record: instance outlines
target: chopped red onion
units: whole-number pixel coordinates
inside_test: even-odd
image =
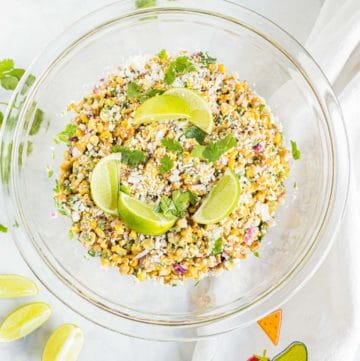
[[[248,243],[253,240],[254,236],[258,230],[258,227],[250,227],[246,229],[244,239],[245,242]]]
[[[180,274],[184,274],[188,272],[188,269],[181,265],[176,263],[175,262],[172,266],[175,272],[176,272]]]
[[[257,143],[257,144],[253,146],[253,148],[256,152],[260,152],[263,148],[261,143]]]

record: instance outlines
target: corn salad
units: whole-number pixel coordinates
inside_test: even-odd
[[[230,270],[250,253],[257,254],[261,241],[269,227],[275,224],[274,217],[276,209],[283,202],[286,192],[284,184],[289,172],[289,154],[283,143],[281,127],[262,98],[253,92],[245,81],[241,81],[236,74],[228,73],[224,65],[202,52],[191,54],[181,52],[170,55],[163,50],[155,56],[134,58],[100,81],[93,89],[91,93],[80,101],[69,105],[69,110],[75,113],[72,124],[73,132],[67,140],[68,147],[64,154],[54,195],[58,210],[72,218],[71,234],[77,237],[92,256],[98,256],[103,266],[116,266],[122,275],[133,275],[141,281],[154,277],[165,283],[173,283],[187,278],[198,279],[225,269]],[[98,161],[112,152],[117,146],[142,152],[146,159],[135,165],[121,163],[121,187],[133,196],[144,202],[156,205],[164,195],[170,197],[174,191],[190,191],[195,200],[167,233],[157,236],[149,236],[137,233],[126,226],[119,217],[106,214],[93,203],[90,191],[90,176]],[[214,117],[215,126],[211,134],[202,133],[188,121],[183,119],[137,125],[131,124],[135,111],[145,99],[159,94],[172,87],[187,87],[201,94],[210,106]],[[238,206],[227,218],[215,224],[204,225],[195,223],[191,218],[204,198],[229,167],[234,171],[240,182],[241,194]],[[194,154],[200,142],[203,146],[222,139],[230,133],[237,139],[236,145],[220,156],[214,163]],[[174,69],[170,85],[168,79],[169,69],[179,57],[186,60],[192,66],[187,69]],[[179,142],[183,152],[170,151],[164,146],[164,138]],[[166,156],[171,159],[172,169],[161,172],[161,160]],[[190,133],[195,131],[198,137],[192,137]]]

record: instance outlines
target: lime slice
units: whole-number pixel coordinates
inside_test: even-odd
[[[64,324],[58,328],[52,333],[45,346],[42,357],[42,361],[76,361],[79,355],[83,345],[84,340],[84,336],[82,330],[78,326],[71,324]]]
[[[238,203],[240,195],[240,186],[238,178],[232,170],[227,170],[224,175],[215,185],[196,212],[193,217],[194,221],[201,224],[207,224],[216,223],[227,217],[236,207]]]
[[[214,126],[212,112],[208,104],[202,96],[198,94],[194,91],[186,88],[172,88],[165,92],[164,95],[169,95],[176,96],[184,100],[188,105],[191,110],[191,112],[189,120],[195,125],[201,129],[205,132],[209,134],[211,133]]]
[[[117,200],[120,182],[120,172],[119,165],[121,158],[121,153],[116,153],[105,157],[97,163],[93,171],[90,181],[90,186],[92,198],[96,205],[105,212],[114,215],[118,215],[117,210]]]
[[[51,309],[49,305],[43,302],[32,302],[24,305],[18,308],[7,316],[0,326],[0,342],[8,342],[13,341],[26,336],[32,332],[39,327],[48,320],[51,314]]]
[[[135,124],[147,123],[155,121],[171,120],[183,118],[189,119],[192,123],[207,133],[211,133],[214,126],[212,112],[207,102],[199,95],[194,91],[184,88],[174,88],[167,91],[162,95],[153,97],[144,102],[135,112],[134,121]]]
[[[118,211],[121,218],[130,228],[140,233],[150,235],[159,235],[164,233],[172,227],[176,221],[176,217],[172,216],[170,217],[166,217],[154,211],[152,206],[145,204],[134,198],[120,191],[118,202]]]
[[[18,275],[5,274],[0,276],[0,298],[12,298],[28,296],[35,295],[38,293],[38,289],[35,283],[29,279],[25,277]]]

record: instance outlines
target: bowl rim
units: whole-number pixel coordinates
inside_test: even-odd
[[[225,332],[239,327],[243,327],[264,315],[290,298],[310,279],[325,258],[334,240],[336,232],[332,229],[332,236],[327,244],[323,243],[319,253],[319,243],[325,235],[324,225],[328,224],[332,219],[337,229],[343,214],[348,194],[349,184],[350,160],[346,131],[338,103],[329,83],[321,70],[309,53],[289,34],[274,23],[263,16],[243,6],[228,0],[218,0],[213,3],[223,3],[240,10],[271,27],[283,36],[305,55],[316,75],[321,78],[322,86],[332,106],[332,117],[328,113],[327,104],[318,96],[318,92],[307,75],[300,62],[290,54],[271,38],[253,28],[246,26],[249,30],[254,31],[282,51],[288,58],[300,71],[311,87],[323,111],[325,119],[334,121],[330,125],[336,127],[333,131],[329,130],[329,135],[333,135],[334,173],[331,196],[328,201],[333,203],[327,208],[319,233],[303,258],[291,272],[286,275],[285,279],[275,285],[258,300],[245,308],[251,311],[248,317],[244,317],[244,310],[237,309],[210,319],[199,320],[194,322],[171,323],[157,320],[151,322],[124,314],[116,314],[127,321],[131,324],[111,327],[102,323],[91,317],[82,310],[82,306],[74,306],[74,303],[66,302],[57,289],[49,284],[29,260],[29,255],[34,256],[34,250],[29,250],[31,246],[27,239],[25,248],[19,230],[11,230],[17,247],[26,263],[44,286],[62,302],[79,314],[91,321],[101,326],[128,335],[148,339],[189,341]],[[126,16],[141,15],[148,16],[155,11],[171,11],[192,12],[219,17],[244,27],[244,23],[234,17],[206,8],[206,2],[202,2],[201,6],[189,7],[189,1],[181,1],[174,6],[167,4],[134,11],[129,5],[133,3],[129,1],[116,2],[101,8],[81,18],[69,27],[48,46],[33,62],[20,82],[12,97],[5,115],[5,120],[0,135],[2,139],[6,139],[5,130],[5,125],[11,111],[11,107],[18,101],[17,96],[20,92],[27,77],[48,51],[58,53],[58,49],[54,49],[53,43],[60,43],[72,32],[76,34],[83,33],[82,37],[75,38],[71,45],[74,46],[93,31],[102,28],[107,22],[94,25],[91,19],[102,13],[106,19],[110,17],[105,14],[110,9],[119,7],[126,8],[127,14],[120,16],[113,16],[111,22],[118,21]],[[31,99],[31,95],[53,64],[46,64],[45,69],[32,88],[27,100]],[[12,148],[12,169],[16,168],[17,153],[17,145]],[[54,62],[69,50],[69,46],[60,51]],[[292,285],[290,292],[284,292],[285,284],[289,285],[290,280]],[[16,182],[12,176],[11,190],[16,189]],[[139,325],[147,325],[147,331],[139,331]],[[25,102],[20,114],[21,119],[27,107]],[[310,260],[316,255],[317,261],[309,267]],[[65,280],[60,276],[66,287],[71,286],[71,282]],[[158,328],[156,336],[151,333],[154,327]],[[343,159],[336,164],[342,169],[336,168],[335,163],[339,157]],[[83,297],[80,291],[73,289],[79,297]],[[96,302],[95,307],[104,308],[104,306]],[[295,285],[297,278],[301,278],[301,282]],[[85,295],[87,302],[94,302]],[[169,327],[175,331],[170,334]],[[337,192],[337,199],[332,197]],[[298,277],[305,272],[306,276]],[[110,311],[105,307],[105,313]],[[4,200],[6,196],[2,190]],[[205,330],[198,331],[205,326]],[[342,146],[342,152],[338,151]],[[53,276],[59,277],[58,273]],[[273,301],[269,300],[272,295]]]

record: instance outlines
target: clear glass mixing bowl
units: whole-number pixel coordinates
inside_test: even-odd
[[[14,239],[25,260],[43,284],[63,302],[85,317],[104,327],[126,334],[149,339],[168,340],[193,340],[221,333],[248,324],[284,302],[305,283],[326,255],[342,215],[347,193],[349,168],[346,136],[338,104],[326,79],[310,55],[289,35],[267,19],[232,2],[223,0],[201,1],[184,0],[174,2],[160,1],[159,7],[135,10],[133,1],[122,1],[103,8],[83,18],[50,44],[27,72],[12,98],[2,130],[1,147],[2,203],[10,222],[17,220],[21,226],[12,230]],[[72,115],[63,114],[68,103],[83,97],[98,79],[131,55],[156,53],[163,48],[173,50],[185,49],[189,51],[204,50],[225,64],[228,70],[235,71],[266,99],[283,124],[286,140],[295,139],[302,153],[301,160],[294,162],[288,184],[287,201],[277,214],[277,224],[263,240],[260,251],[261,259],[251,256],[234,271],[224,272],[220,277],[203,279],[196,288],[191,281],[177,287],[164,286],[152,281],[138,283],[132,278],[120,276],[117,270],[101,268],[99,260],[84,257],[85,251],[79,242],[68,238],[69,220],[62,216],[52,220],[54,179],[47,176],[46,167],[57,170],[65,147],[53,144],[52,136],[61,131]],[[36,75],[36,82],[29,87],[28,74]],[[298,189],[292,188],[295,181]]]

